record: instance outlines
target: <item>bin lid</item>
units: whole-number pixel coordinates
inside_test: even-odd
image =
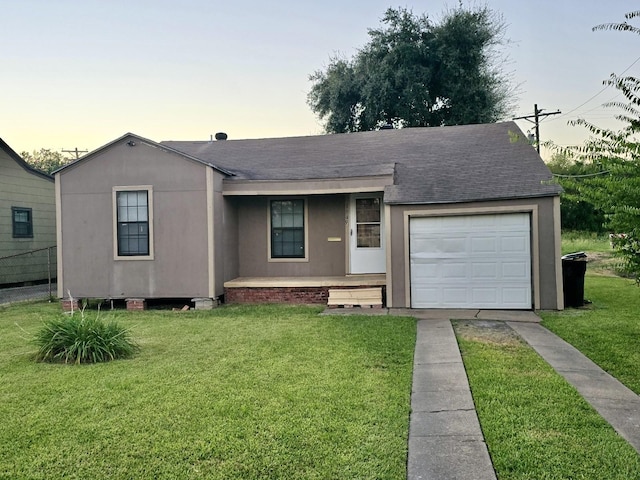
[[[587,255],[584,251],[579,251],[581,252],[576,252],[567,254],[562,256],[561,259],[564,260],[582,260],[586,259]]]

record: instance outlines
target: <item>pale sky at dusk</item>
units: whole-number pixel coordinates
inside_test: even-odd
[[[456,6],[457,1],[422,1],[400,4],[377,0],[278,1],[147,0],[0,0],[2,27],[0,31],[0,55],[2,59],[0,135],[18,153],[43,148],[93,150],[129,131],[154,140],[206,140],[219,131],[227,132],[230,139],[310,135],[322,133],[322,126],[305,102],[311,85],[307,75],[324,67],[335,52],[350,56],[368,41],[367,28],[377,27],[387,7],[405,6],[438,20],[446,6]],[[521,90],[515,116],[532,114],[534,102],[547,111],[561,110],[564,114],[550,117],[541,124],[541,138],[565,145],[579,143],[587,136],[583,128],[567,126],[567,121],[581,116],[602,125],[614,112],[599,107],[618,93],[610,88],[590,99],[603,88],[602,82],[613,72],[640,75],[640,49],[640,35],[590,30],[595,24],[624,21],[624,13],[640,7],[627,0],[539,0],[535,1],[487,0],[489,7],[502,14],[508,26],[506,35],[512,42],[504,49],[511,61],[508,66]],[[524,132],[532,125],[519,120]]]

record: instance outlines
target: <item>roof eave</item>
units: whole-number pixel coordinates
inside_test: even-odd
[[[458,204],[464,203],[485,202],[512,200],[523,200],[537,198],[541,198],[556,197],[560,196],[561,192],[554,193],[550,192],[549,193],[513,196],[506,196],[487,198],[466,199],[438,201],[403,200],[394,200],[390,201],[384,200],[384,203],[390,205],[435,205]]]
[[[234,173],[193,156],[159,143],[129,132],[102,146],[97,149],[92,151],[76,160],[59,168],[52,172],[52,176],[66,169],[86,161],[125,139],[130,137],[134,138],[140,142],[167,152],[175,154],[187,159],[212,168],[222,174],[228,176],[234,176]]]
[[[0,148],[4,151],[25,170],[29,173],[36,175],[42,178],[53,182],[54,180],[53,176],[46,173],[31,166],[0,137]]]

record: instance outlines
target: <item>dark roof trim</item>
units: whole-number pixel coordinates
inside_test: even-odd
[[[234,173],[180,151],[153,141],[132,133],[126,133],[120,137],[94,150],[74,161],[55,170],[52,174],[56,174],[68,168],[85,161],[127,138],[132,137],[138,141],[149,146],[163,150],[163,151],[175,154],[187,159],[210,167],[227,176],[234,176]]]
[[[486,198],[479,198],[475,199],[471,198],[467,199],[461,199],[438,201],[407,201],[395,200],[389,201],[383,200],[383,204],[394,205],[441,205],[452,204],[473,203],[492,202],[510,200],[522,200],[540,198],[556,197],[560,196],[561,191],[553,193],[548,192],[546,193],[515,196],[510,196]]]
[[[23,160],[21,156],[14,151],[5,141],[0,138],[0,149],[5,151],[11,158],[27,172],[33,174],[42,178],[50,181],[54,181],[52,176],[29,165],[28,163]]]

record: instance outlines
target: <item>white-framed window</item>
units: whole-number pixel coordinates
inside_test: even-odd
[[[308,261],[308,215],[307,200],[303,198],[287,198],[283,199],[269,199],[268,203],[269,261]]]
[[[114,232],[114,258],[122,260],[148,260],[153,259],[153,191],[152,186],[121,186],[113,188]]]

